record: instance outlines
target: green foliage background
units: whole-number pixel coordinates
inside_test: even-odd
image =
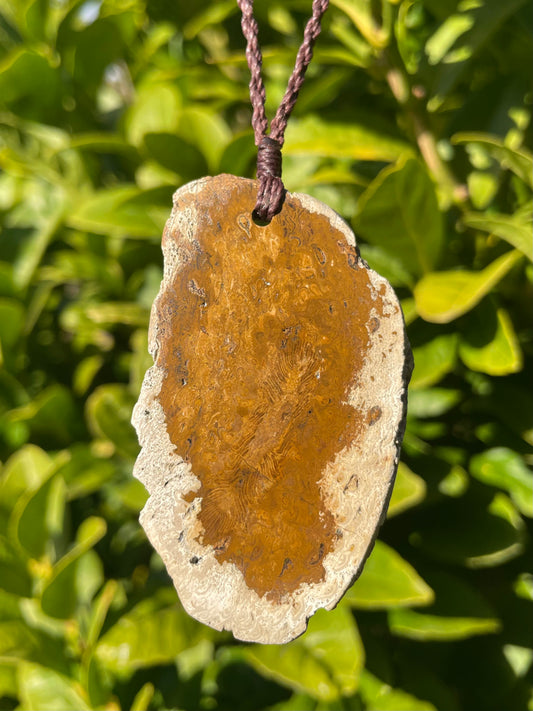
[[[175,188],[192,179],[221,172],[253,176],[254,160],[244,47],[235,0],[101,0],[0,0],[0,657],[0,709],[156,709],[446,711],[532,710],[533,575],[531,554],[533,407],[531,387],[532,329],[532,194],[531,107],[532,13],[524,0],[332,0],[309,76],[288,129],[283,165],[286,187],[324,200],[354,225],[364,258],[391,281],[401,298],[416,361],[402,462],[387,521],[363,574],[334,611],[317,613],[304,636],[284,647],[249,646],[194,622],[183,611],[160,561],[136,520],[147,494],[130,475],[138,447],[129,419],[149,358],[146,351],[148,313],[162,275],[160,237]],[[257,0],[270,117],[281,98],[311,4],[310,0]]]

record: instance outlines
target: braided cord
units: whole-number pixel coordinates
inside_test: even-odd
[[[281,177],[281,147],[283,146],[286,127],[304,81],[307,68],[311,62],[314,44],[321,31],[321,20],[329,5],[329,0],[313,0],[312,15],[305,27],[303,40],[298,52],[293,71],[290,77],[286,91],[270,127],[270,135],[266,135],[268,124],[265,108],[266,93],[262,77],[262,55],[258,37],[258,26],[253,14],[253,0],[236,0],[242,14],[241,22],[242,30],[247,43],[246,55],[251,77],[249,85],[252,108],[252,125],[258,150],[257,167],[257,175],[259,182],[257,201],[254,213],[259,220],[269,222],[282,208],[285,192]]]

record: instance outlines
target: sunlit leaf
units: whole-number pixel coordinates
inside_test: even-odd
[[[470,464],[470,472],[477,479],[486,484],[506,490],[521,513],[529,517],[533,517],[533,472],[528,468],[519,454],[505,447],[497,447],[486,451],[473,457]]]
[[[4,662],[0,669],[0,698],[5,697],[17,698],[18,688],[16,673],[17,667],[17,663],[11,663],[11,664]]]
[[[43,590],[41,598],[42,609],[46,614],[56,618],[65,619],[73,615],[79,600],[76,577],[78,570],[78,563],[82,555],[95,545],[105,534],[107,527],[104,519],[97,517],[88,517],[82,523],[77,532],[75,545],[54,567],[52,575]]]
[[[413,347],[413,354],[415,365],[410,384],[410,390],[426,388],[437,383],[449,372],[453,369],[456,361],[458,339],[455,333],[444,333],[420,345]]]
[[[483,231],[496,236],[504,240],[527,256],[533,262],[533,256],[532,224],[531,215],[526,214],[522,215],[518,213],[514,215],[499,214],[491,213],[487,214],[470,212],[463,216],[463,222],[466,226]]]
[[[488,602],[472,587],[457,577],[440,572],[432,574],[429,578],[436,594],[435,603],[429,608],[422,610],[399,609],[389,611],[389,623],[393,634],[421,640],[449,640],[466,638],[476,635],[493,633],[499,631],[501,624]]]
[[[184,612],[178,604],[156,610],[148,599],[120,618],[104,635],[98,643],[97,656],[110,670],[122,671],[154,666],[171,662],[181,651],[194,644],[194,642],[209,633],[206,628],[201,626]]]
[[[369,5],[363,0],[332,0],[332,4],[340,9],[347,15],[370,45],[381,49],[387,45],[389,37],[388,31],[377,23]]]
[[[169,216],[172,204],[169,192],[166,188],[160,190],[142,191],[133,186],[122,186],[96,192],[80,202],[73,211],[67,217],[67,223],[74,228],[105,235],[127,236],[136,238],[155,239],[160,239],[165,223]]]
[[[355,231],[372,244],[378,246],[393,256],[411,274],[420,274],[430,271],[437,263],[442,246],[443,236],[443,227],[442,216],[439,210],[435,189],[426,169],[416,159],[410,159],[384,169],[370,185],[359,200],[354,222]]]
[[[181,114],[177,133],[186,141],[196,147],[201,153],[205,159],[209,170],[213,173],[217,170],[221,154],[231,139],[231,132],[222,118],[217,114],[198,107],[186,107]]]
[[[497,136],[480,132],[475,132],[463,132],[455,134],[451,139],[453,144],[473,144],[482,146],[500,163],[502,167],[510,170],[531,187],[533,187],[533,156],[530,151],[524,148],[516,149],[506,145],[502,139]]]
[[[140,145],[146,133],[166,132],[172,134],[177,131],[182,104],[182,100],[178,90],[174,84],[168,83],[156,83],[146,85],[138,90],[135,101],[128,111],[125,120],[125,129],[129,142],[136,146]]]
[[[136,436],[130,421],[134,402],[126,387],[117,384],[101,385],[94,391],[87,401],[86,408],[87,421],[92,432],[97,436],[113,443],[119,453],[123,456],[134,458],[138,455],[139,448]]]
[[[433,593],[431,589],[418,574],[413,567],[391,548],[380,541],[377,541],[369,558],[366,562],[361,576],[345,594],[344,601],[355,608],[372,609],[385,609],[397,607],[406,607],[426,605],[433,600]]]
[[[35,558],[41,557],[45,552],[51,538],[60,532],[63,521],[63,516],[65,501],[65,490],[64,483],[60,477],[52,476],[47,480],[35,491],[31,491],[23,495],[18,501],[11,518],[10,527],[13,531],[13,535],[23,548]]]
[[[24,662],[19,665],[17,677],[20,696],[23,707],[29,711],[70,711],[74,709],[81,711],[90,711],[91,708],[80,684],[46,667],[28,662]]]
[[[250,646],[243,649],[243,657],[261,673],[292,689],[305,692],[316,699],[329,700],[338,699],[340,694],[348,695],[356,690],[364,653],[355,622],[347,607],[341,606],[330,612],[320,610],[310,619],[307,632],[301,637],[281,647],[274,645]]]
[[[314,155],[333,158],[350,158],[359,160],[390,161],[396,160],[400,155],[411,152],[409,146],[400,139],[380,132],[374,128],[363,124],[349,123],[326,122],[315,116],[310,116],[289,123],[284,146],[284,155]]]
[[[486,296],[523,256],[517,249],[504,254],[495,260],[484,269],[478,272],[464,271],[457,271],[436,272],[425,275],[416,285],[414,293],[418,312],[421,317],[428,321],[435,323],[448,323],[470,310]]]
[[[472,370],[486,373],[495,376],[501,376],[520,371],[524,362],[521,349],[511,321],[507,312],[503,308],[496,309],[492,303],[484,301],[466,320],[461,330],[461,335],[458,352],[465,365]]]
[[[401,461],[398,466],[397,474],[387,513],[388,519],[416,505],[424,499],[426,492],[426,486],[424,480],[413,472]]]
[[[473,170],[468,176],[467,179],[468,192],[473,204],[476,209],[483,209],[487,207],[495,196],[499,187],[497,177],[490,172]]]
[[[154,685],[150,682],[146,682],[142,687],[136,695],[132,703],[131,707],[131,711],[148,711],[151,702],[154,695],[155,689]]]
[[[207,7],[193,17],[184,28],[184,35],[187,39],[191,39],[197,36],[204,29],[212,25],[217,25],[229,16],[237,11],[237,7],[232,0],[226,0]]]
[[[418,389],[414,388],[409,394],[408,402],[409,404],[409,415],[421,418],[438,417],[451,409],[461,400],[462,396],[461,391],[444,388],[434,388]]]
[[[361,679],[361,684],[360,693],[366,704],[366,707],[375,711],[436,711],[436,707],[429,702],[417,698],[401,689],[394,688],[379,679],[367,670],[364,670]]]
[[[9,510],[13,506],[20,495],[29,490],[34,491],[47,479],[55,465],[52,459],[43,449],[31,444],[27,444],[10,457],[1,471],[0,480],[0,508],[5,508]]]

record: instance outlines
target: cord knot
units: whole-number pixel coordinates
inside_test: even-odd
[[[263,136],[258,147],[257,164],[257,176],[259,183],[258,192],[254,215],[259,221],[268,222],[281,210],[285,194],[285,190],[281,177],[282,158],[281,151],[281,144],[268,136]]]

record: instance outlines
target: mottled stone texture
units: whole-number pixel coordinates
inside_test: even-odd
[[[389,285],[359,258],[351,230],[333,211],[310,197],[288,193],[283,209],[268,226],[256,226],[251,217],[257,190],[256,182],[224,175],[197,181],[179,189],[162,239],[166,273],[151,316],[150,347],[155,363],[146,376],[133,419],[143,448],[134,472],[151,494],[140,520],[166,564],[186,609],[200,620],[219,629],[229,628],[242,640],[283,643],[304,632],[307,618],[319,607],[332,608],[361,569],[386,508],[396,470],[405,412],[405,396],[411,361],[399,304]]]

